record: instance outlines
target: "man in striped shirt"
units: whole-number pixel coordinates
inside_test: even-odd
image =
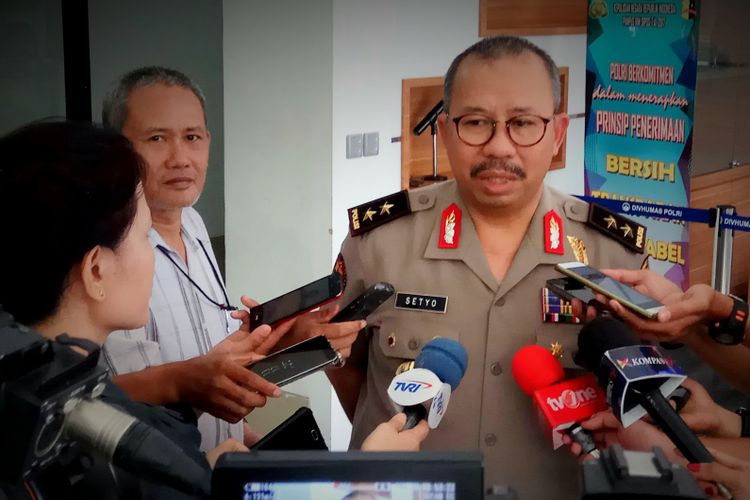
[[[192,207],[200,195],[205,181],[211,137],[207,127],[204,96],[198,85],[178,71],[160,67],[145,67],[124,75],[106,98],[103,107],[103,123],[127,136],[145,161],[147,172],[143,188],[151,213],[153,226],[148,238],[155,251],[156,263],[148,323],[142,329],[114,332],[109,336],[103,351],[103,358],[115,376],[114,381],[135,399],[157,404],[186,403],[204,412],[197,421],[202,437],[201,449],[207,451],[231,439],[224,449],[243,449],[240,443],[251,444],[253,435],[243,418],[255,407],[264,406],[267,396],[280,396],[280,389],[243,367],[257,358],[258,342],[245,331],[239,331],[241,314],[233,311],[202,218]],[[306,314],[303,319],[278,326],[263,343],[260,350],[265,353],[281,338],[279,345],[292,343],[316,334],[325,334],[345,356],[363,324],[359,322],[326,324],[336,310]],[[243,298],[244,306],[253,305],[249,298]]]

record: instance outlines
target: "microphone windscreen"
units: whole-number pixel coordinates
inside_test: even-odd
[[[512,359],[512,373],[518,385],[526,394],[530,395],[535,391],[553,385],[564,378],[564,371],[562,366],[549,350],[539,345],[527,345],[518,350]]]
[[[599,316],[582,327],[577,339],[578,351],[573,358],[577,365],[595,373],[599,366],[600,362],[606,351],[616,348],[642,344],[638,337],[622,322],[610,316]]]
[[[458,342],[448,338],[438,337],[425,344],[420,353],[415,360],[414,367],[427,369],[434,373],[442,382],[450,384],[452,391],[456,389],[464,375],[466,371],[468,363],[468,355],[464,347]]]

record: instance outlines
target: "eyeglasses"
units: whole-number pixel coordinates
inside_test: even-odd
[[[528,147],[539,143],[545,134],[547,125],[552,119],[534,115],[520,115],[511,118],[504,122],[510,140],[519,147]],[[452,119],[455,124],[458,137],[466,144],[470,146],[482,146],[491,141],[495,134],[498,121],[492,120],[483,116],[471,114],[467,114]]]

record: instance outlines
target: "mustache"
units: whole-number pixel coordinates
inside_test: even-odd
[[[497,160],[487,160],[489,161],[482,162],[471,168],[470,177],[474,178],[486,171],[491,171],[507,173],[513,175],[522,180],[526,178],[526,172],[518,165],[513,163]]]

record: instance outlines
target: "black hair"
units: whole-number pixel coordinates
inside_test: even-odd
[[[143,161],[126,138],[116,132],[84,123],[45,121],[27,125],[0,138],[0,232],[3,236],[0,246],[0,304],[20,322],[32,325],[48,318],[57,310],[70,275],[88,251],[99,245],[116,249],[132,225],[137,210],[137,188],[144,172]]]
[[[559,107],[561,96],[561,85],[558,67],[548,53],[526,39],[514,36],[494,36],[496,37],[485,38],[477,42],[465,50],[454,59],[447,72],[444,81],[444,94],[443,98],[445,112],[449,113],[455,77],[462,62],[469,56],[476,56],[483,60],[492,61],[508,57],[516,57],[526,53],[532,53],[539,57],[542,61],[549,76],[552,88],[554,108],[555,113]]]

